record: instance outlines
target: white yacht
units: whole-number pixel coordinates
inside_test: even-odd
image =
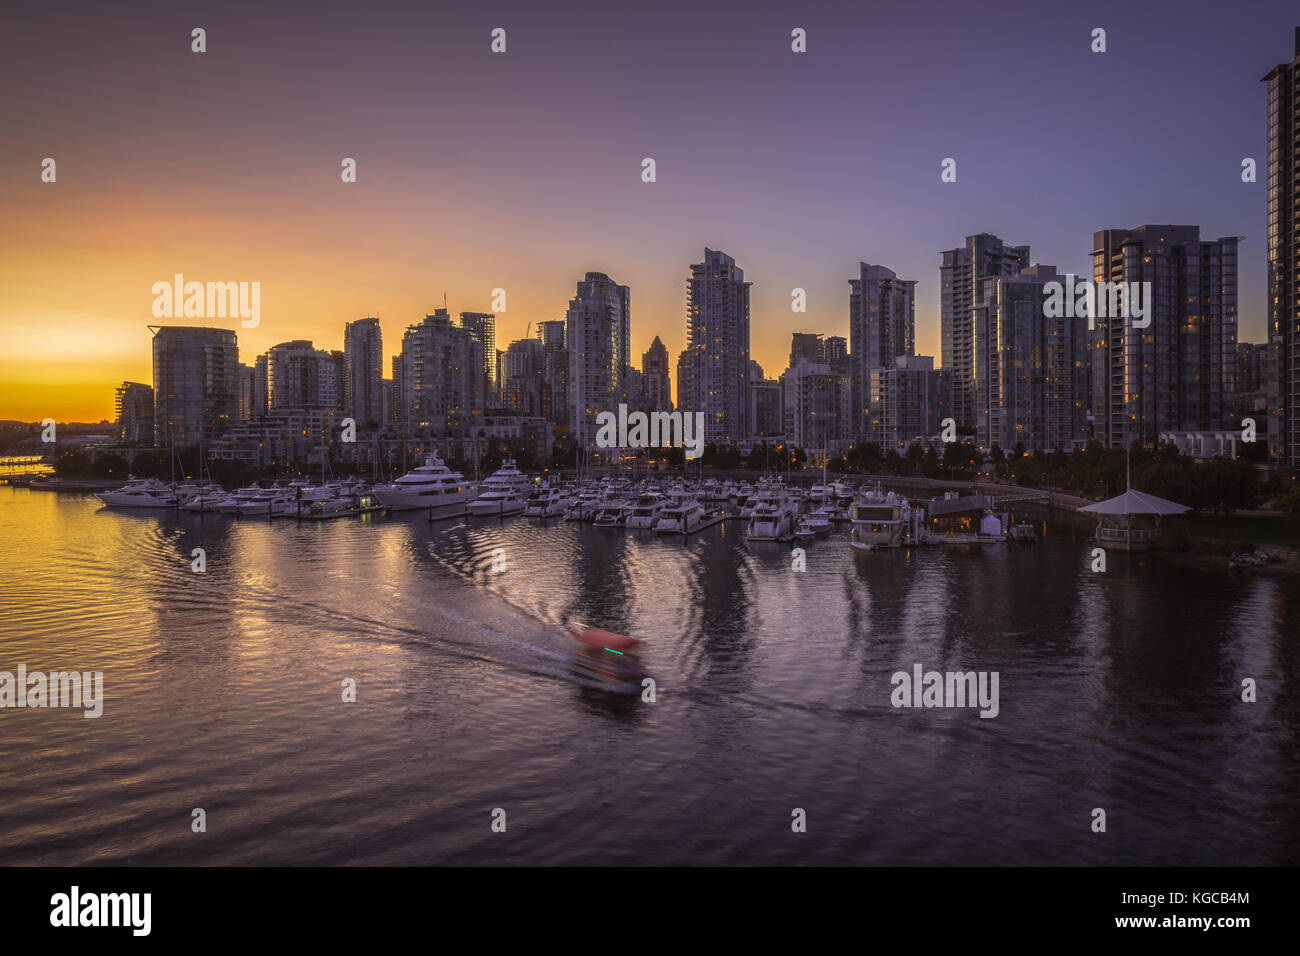
[[[217,505],[230,495],[217,485],[208,485],[200,488],[194,493],[184,498],[181,503],[182,510],[199,513],[216,511]]]
[[[631,505],[625,500],[607,499],[596,513],[593,521],[594,527],[618,527],[624,523],[631,510]]]
[[[479,496],[467,505],[470,514],[478,516],[503,516],[515,514],[524,510],[527,496],[526,489],[527,477],[518,470],[514,459],[506,458],[501,467],[484,481],[481,487]]]
[[[565,520],[585,521],[594,519],[595,515],[604,502],[604,493],[600,487],[589,487],[581,490],[570,500],[565,509],[564,514]]]
[[[878,548],[896,548],[901,546],[905,523],[910,516],[910,508],[906,501],[894,492],[883,494],[878,489],[866,493],[853,501],[851,510],[852,529],[850,539],[852,547],[861,550],[874,550]]]
[[[237,513],[242,517],[272,517],[296,513],[296,493],[283,488],[266,491],[248,499],[239,506]]]
[[[852,485],[845,481],[841,480],[837,480],[826,486],[826,497],[836,504],[846,504],[852,501],[855,496],[855,491]]]
[[[339,493],[342,489],[334,486],[325,486],[318,488],[306,489],[296,503],[295,516],[306,518],[327,518],[355,511],[359,504],[359,497],[350,492],[346,495]]]
[[[699,529],[705,519],[705,510],[691,491],[683,488],[673,492],[668,505],[662,508],[655,530],[659,533],[670,533],[689,534]]]
[[[106,506],[128,508],[169,508],[178,506],[178,499],[166,485],[156,479],[144,479],[142,480],[128,480],[128,484],[117,490],[96,493],[96,497]]]
[[[565,508],[568,503],[568,498],[557,488],[551,486],[549,482],[542,481],[529,498],[524,510],[525,516],[545,519],[563,514]]]
[[[448,468],[435,453],[427,457],[425,463],[387,485],[375,486],[373,493],[378,502],[393,511],[406,510],[428,510],[431,518],[458,516],[465,513],[467,504],[473,496],[470,485],[463,475]]]
[[[659,493],[649,491],[640,495],[633,504],[624,522],[624,526],[629,529],[652,529],[656,527],[665,504],[663,497]]]
[[[811,512],[804,521],[815,534],[824,534],[831,532],[833,525],[833,512],[826,508],[820,508]]]
[[[722,482],[715,478],[708,478],[701,483],[697,490],[697,496],[698,500],[703,501],[714,502],[726,500],[727,495],[724,492]]]
[[[773,483],[762,486],[755,494],[753,509],[750,515],[746,535],[751,540],[778,540],[792,535],[797,515],[797,506],[788,489],[781,485]]]
[[[258,495],[264,494],[268,491],[255,484],[239,489],[232,493],[228,493],[222,497],[209,509],[224,514],[238,514],[240,505]]]

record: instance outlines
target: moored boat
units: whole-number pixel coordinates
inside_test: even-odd
[[[96,497],[106,506],[125,508],[173,508],[179,504],[177,497],[165,484],[155,479],[129,480],[127,485],[115,490],[96,493]]]
[[[874,550],[878,548],[896,548],[902,544],[905,523],[910,515],[910,510],[906,501],[894,492],[883,493],[877,489],[862,495],[853,501],[850,512],[852,527],[850,538],[851,547],[861,550]]]
[[[526,486],[528,478],[517,469],[515,459],[506,458],[503,462],[502,467],[483,481],[478,497],[468,503],[467,508],[470,514],[477,516],[505,516],[519,513],[524,510],[527,500]]]
[[[425,463],[387,485],[375,486],[373,496],[383,505],[393,511],[427,509],[432,518],[456,516],[465,513],[467,504],[473,496],[469,484],[463,475],[448,468],[435,453],[427,457]]]
[[[747,526],[746,535],[749,540],[778,540],[789,537],[793,533],[798,509],[793,497],[785,486],[775,481],[762,484],[754,496],[753,507]]]

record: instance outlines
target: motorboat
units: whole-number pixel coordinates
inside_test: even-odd
[[[809,513],[803,521],[816,534],[827,534],[833,529],[833,512],[826,508],[819,508]]]
[[[629,529],[654,529],[658,523],[660,515],[666,503],[660,494],[653,492],[647,492],[638,496],[624,522],[624,526]]]
[[[639,654],[643,641],[601,629],[577,625],[569,631],[577,646],[573,661],[574,670],[581,676],[624,693],[640,693],[644,670]]]
[[[376,500],[392,511],[413,510],[428,510],[430,518],[449,517],[465,513],[467,504],[474,497],[469,483],[461,473],[451,470],[433,453],[426,458],[425,463],[387,485],[376,486],[372,491]]]
[[[115,490],[96,493],[96,497],[106,506],[124,508],[174,508],[180,503],[169,487],[156,479],[143,479],[141,480],[129,480],[127,485]]]
[[[240,506],[247,501],[257,496],[269,493],[269,489],[263,489],[255,483],[254,484],[227,494],[216,502],[214,506],[210,509],[222,514],[238,514]]]
[[[593,526],[605,528],[621,526],[630,512],[630,505],[625,501],[608,501],[597,511],[593,521]]]
[[[690,490],[683,488],[671,493],[669,503],[662,509],[654,530],[659,533],[669,533],[690,534],[700,529],[705,519],[705,510]]]
[[[830,498],[833,502],[840,504],[846,504],[854,500],[856,496],[856,492],[852,485],[840,479],[829,484],[826,490],[826,497]]]
[[[307,518],[327,518],[350,513],[358,509],[358,499],[351,496],[346,497],[335,494],[304,494],[298,502],[297,516]]]
[[[906,501],[894,492],[884,494],[879,489],[862,494],[854,500],[850,512],[852,524],[850,543],[857,550],[874,550],[878,548],[898,548],[902,542],[905,524],[910,517],[910,507]]]
[[[558,488],[554,487],[547,481],[542,481],[529,497],[524,509],[524,516],[545,519],[562,515],[568,502],[567,496]]]
[[[478,516],[503,516],[516,514],[524,510],[527,500],[526,490],[527,477],[517,469],[515,459],[506,458],[503,462],[502,467],[482,482],[479,495],[467,505],[470,514]]]
[[[703,481],[697,490],[696,499],[702,502],[718,502],[727,500],[727,494],[721,481],[714,478],[710,478]]]
[[[297,494],[281,487],[249,499],[239,506],[238,514],[242,517],[274,517],[297,513]]]
[[[190,486],[184,495],[178,494],[181,509],[188,512],[197,513],[216,511],[218,504],[230,496],[217,484],[208,484],[201,486]]]
[[[604,493],[600,488],[589,487],[581,490],[569,500],[564,510],[564,519],[580,521],[592,520],[604,501]]]
[[[793,533],[797,512],[797,506],[789,492],[784,486],[776,483],[769,483],[760,487],[755,495],[753,507],[747,527],[747,537],[751,540],[779,540],[789,536]]]

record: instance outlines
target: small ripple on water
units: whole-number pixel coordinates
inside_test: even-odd
[[[309,524],[116,514],[71,497],[31,504],[33,492],[0,492],[0,536],[8,543],[0,571],[0,650],[8,661],[106,670],[105,717],[90,721],[63,711],[8,712],[0,747],[0,862],[654,862],[1117,863],[1297,862],[1297,698],[1284,677],[1300,625],[1300,599],[1287,584],[1260,579],[1230,590],[1210,576],[1168,577],[1156,565],[1118,563],[1106,580],[1081,572],[1084,543],[1057,536],[1031,548],[856,554],[838,533],[807,548],[808,572],[792,573],[787,549],[747,546],[733,525],[681,540],[526,520],[437,522],[397,517]],[[647,661],[661,688],[656,705],[612,699],[574,678],[562,625],[574,618],[647,639]],[[889,675],[919,662],[926,667],[1001,670],[1003,711],[995,722],[965,712],[893,710]],[[1108,845],[1068,837],[1096,804],[1109,806],[1123,825]],[[486,811],[503,804],[527,839],[505,851],[488,836]],[[818,824],[796,854],[781,838],[791,805],[808,806]],[[1239,670],[1275,690],[1246,713],[1229,700]],[[221,827],[222,841],[191,840],[189,811],[201,805]],[[356,679],[357,704],[341,704],[340,680]],[[190,572],[191,548],[207,550],[207,572]],[[495,549],[504,549],[508,572],[493,574]]]

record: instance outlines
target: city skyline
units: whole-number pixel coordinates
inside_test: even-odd
[[[682,270],[707,245],[733,255],[752,284],[751,357],[777,370],[794,331],[848,336],[846,284],[861,262],[879,262],[916,283],[916,354],[940,356],[938,259],[964,236],[987,232],[1030,246],[1034,260],[1083,277],[1091,273],[1092,234],[1152,222],[1199,223],[1204,237],[1240,236],[1240,341],[1265,341],[1266,102],[1262,76],[1291,57],[1292,11],[1278,3],[1225,23],[1209,9],[1179,7],[1180,18],[1104,4],[1083,16],[1056,10],[994,21],[976,11],[862,13],[825,5],[794,13],[748,12],[740,29],[724,10],[694,15],[689,32],[667,10],[594,22],[508,5],[488,20],[468,10],[408,15],[411,35],[441,37],[435,62],[415,39],[393,45],[390,20],[356,30],[336,12],[321,11],[308,29],[286,10],[267,12],[255,32],[236,12],[208,16],[208,52],[190,53],[188,15],[166,13],[126,25],[106,18],[69,43],[64,14],[5,40],[3,74],[22,90],[54,63],[65,79],[6,104],[10,146],[0,158],[0,192],[10,213],[0,270],[1,418],[111,418],[116,386],[150,379],[138,336],[150,322],[151,285],[178,272],[201,281],[260,281],[261,325],[238,330],[243,355],[299,338],[334,347],[342,324],[372,315],[393,327],[383,344],[387,370],[405,329],[446,297],[455,310],[490,312],[495,288],[508,294],[495,331],[502,345],[563,314],[576,278],[591,270],[615,276],[637,294],[629,353],[639,356],[657,336],[675,359],[686,343]],[[763,95],[683,120],[683,95],[703,84],[730,82]],[[972,71],[1009,95],[979,111],[941,89]],[[1213,68],[1179,72],[1179,93],[1154,107],[1128,93],[1191,61]],[[880,141],[852,131],[900,109],[914,113],[906,140]],[[1015,64],[989,58],[982,42],[1002,24],[1021,41]],[[606,110],[613,134],[597,143],[578,135],[593,105]],[[167,117],[187,116],[177,103],[201,96],[210,110],[183,136]],[[1106,98],[1108,127],[1072,121],[1073,105]],[[868,67],[853,52],[861,35],[891,35]],[[497,20],[509,31],[508,53],[493,57],[487,43]],[[586,56],[548,74],[547,59],[578,45]],[[265,103],[258,90],[291,73],[298,78]],[[120,98],[135,101],[113,124],[97,117]],[[473,100],[433,95],[472,79]],[[808,30],[808,53],[790,52],[793,26]],[[357,158],[358,182],[339,182],[342,158]],[[1107,28],[1107,53],[1088,50],[1093,27]],[[940,162],[957,158],[957,183],[940,183]],[[44,156],[59,161],[56,183],[39,180]],[[641,182],[641,159],[656,158],[657,182]],[[792,289],[807,291],[808,312],[790,311]],[[430,84],[416,90],[393,79],[423,72]],[[1244,157],[1258,162],[1257,182],[1240,181]],[[406,113],[429,116],[428,126],[407,133]]]

